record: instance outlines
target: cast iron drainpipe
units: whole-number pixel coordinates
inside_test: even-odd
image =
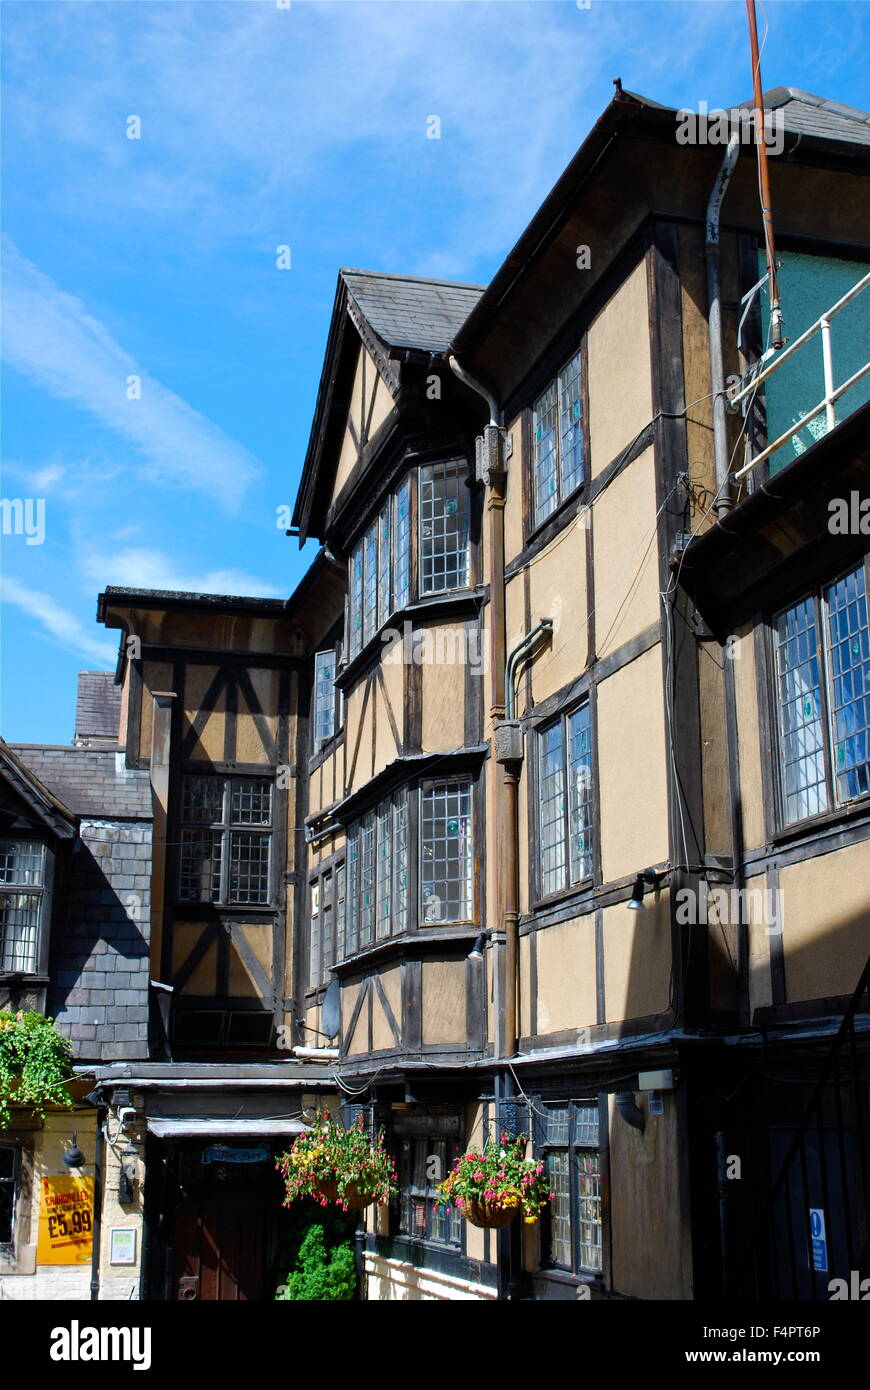
[[[740,143],[739,131],[734,131],[731,135],[719,172],[708,202],[706,217],[705,250],[708,300],[708,321],[716,491],[717,499],[715,505],[717,516],[721,517],[731,509],[733,502],[729,481],[729,462],[726,432],[726,410],[722,339],[719,225],[721,206],[739,155]]]
[[[101,1239],[103,1192],[103,1127],[107,1113],[107,1107],[103,1101],[97,1105],[97,1123],[96,1127],[94,1167],[95,1171],[94,1188],[94,1212],[93,1219],[90,1295],[91,1301],[99,1301],[100,1283]]]

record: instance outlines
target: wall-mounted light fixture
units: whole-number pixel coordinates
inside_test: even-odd
[[[484,950],[486,941],[490,933],[484,930],[478,934],[467,957],[468,960],[482,961],[484,957]]]
[[[644,909],[644,897],[645,887],[648,885],[656,891],[664,875],[648,867],[637,874],[633,885],[631,897],[627,905],[628,909],[638,911]]]
[[[81,1167],[85,1164],[86,1160],[84,1153],[77,1145],[77,1131],[73,1129],[72,1144],[62,1155],[62,1160],[66,1166],[72,1169]]]

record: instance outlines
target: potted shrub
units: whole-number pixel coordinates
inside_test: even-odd
[[[323,1112],[318,1114],[311,1128],[296,1139],[289,1152],[279,1158],[276,1165],[284,1177],[286,1193],[284,1205],[288,1206],[299,1197],[311,1197],[322,1206],[334,1201],[342,1210],[361,1210],[374,1202],[386,1204],[397,1192],[395,1164],[384,1146],[384,1131],[379,1129],[374,1144],[364,1129],[362,1114],[348,1130],[335,1121],[330,1114]]]
[[[544,1174],[543,1161],[525,1157],[526,1140],[522,1137],[511,1140],[505,1132],[498,1143],[491,1139],[482,1151],[474,1150],[460,1156],[446,1178],[439,1186],[436,1201],[443,1206],[456,1205],[472,1225],[485,1228],[499,1228],[509,1225],[519,1210],[525,1223],[533,1223],[552,1197]]]
[[[52,1105],[70,1108],[73,1103],[66,1083],[72,1074],[70,1042],[57,1031],[54,1020],[36,1012],[19,1012],[0,1011],[0,1129],[11,1124],[11,1105],[31,1109],[44,1118],[46,1107]]]

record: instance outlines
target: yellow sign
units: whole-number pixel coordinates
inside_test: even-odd
[[[42,1177],[37,1254],[37,1262],[41,1265],[87,1264],[91,1259],[93,1231],[94,1177],[56,1176]]]

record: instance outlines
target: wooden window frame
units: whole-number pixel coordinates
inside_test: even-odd
[[[854,572],[863,572],[865,601],[870,617],[870,554],[866,554],[857,564],[853,563],[767,614],[765,621],[764,661],[765,713],[771,733],[770,743],[773,763],[773,803],[776,834],[789,834],[845,813],[870,798],[870,791],[858,793],[855,797],[842,799],[837,795],[834,762],[835,737],[831,722],[831,689],[832,677],[825,591]],[[824,809],[793,820],[787,820],[785,790],[782,777],[781,741],[783,736],[780,711],[776,621],[784,613],[808,600],[812,602],[817,641],[816,652],[820,675],[820,711],[827,805]]]
[[[22,1175],[21,1150],[19,1144],[4,1140],[0,1142],[0,1151],[9,1151],[12,1155],[12,1173],[10,1179],[0,1179],[11,1184],[12,1192],[10,1220],[10,1240],[0,1240],[0,1250],[6,1258],[14,1258],[16,1243],[16,1229],[19,1212],[19,1204],[21,1199]]]
[[[534,755],[531,761],[530,792],[530,807],[533,811],[534,868],[532,878],[534,905],[540,906],[581,891],[595,880],[599,840],[595,709],[591,686],[581,697],[573,700],[557,713],[533,725]],[[541,814],[543,809],[540,767],[541,755],[541,738],[557,724],[562,728],[561,767],[564,783],[564,802],[562,836],[564,855],[564,883],[558,888],[544,892],[543,855],[543,840]],[[589,872],[576,880],[571,880],[571,811],[569,785],[569,740],[568,723],[572,716],[585,708],[588,712],[590,751],[589,793],[588,797],[590,846],[588,850]]]
[[[589,424],[588,365],[588,334],[585,330],[574,339],[576,344],[567,354],[561,353],[555,367],[551,356],[548,361],[547,370],[533,378],[534,388],[526,397],[527,403],[521,414],[521,429],[523,446],[524,476],[523,500],[524,518],[524,542],[527,543],[550,524],[557,523],[560,516],[588,488],[590,481],[591,458]],[[534,431],[534,414],[536,405],[549,388],[555,384],[568,365],[578,354],[580,358],[581,381],[583,460],[583,473],[580,481],[567,492],[563,491],[561,477],[561,456],[556,457],[559,482],[559,501],[546,517],[537,519],[536,494],[536,453]],[[561,447],[561,439],[557,437],[557,454]]]
[[[400,1240],[459,1255],[464,1252],[464,1219],[456,1208],[443,1218],[455,1232],[455,1239],[443,1239],[432,1235],[432,1220],[435,1208],[435,1193],[439,1180],[435,1179],[423,1189],[413,1185],[415,1146],[423,1146],[424,1160],[433,1153],[435,1144],[444,1144],[445,1161],[442,1179],[446,1177],[454,1162],[466,1150],[462,1140],[451,1140],[437,1134],[392,1137],[393,1148],[398,1150],[399,1196],[392,1205],[392,1226]],[[409,1213],[415,1201],[422,1204],[425,1212],[425,1232],[402,1229],[403,1207],[406,1201]],[[410,1149],[408,1188],[403,1185],[404,1145]]]
[[[602,1141],[602,1118],[600,1097],[595,1095],[568,1098],[548,1096],[534,1100],[539,1112],[557,1107],[568,1107],[568,1136],[565,1142],[549,1140],[546,1129],[546,1120],[542,1118],[540,1139],[535,1147],[538,1155],[546,1160],[552,1152],[566,1153],[568,1160],[568,1183],[571,1266],[558,1263],[552,1253],[552,1215],[547,1211],[542,1227],[541,1268],[568,1274],[587,1280],[599,1280],[603,1277],[607,1231],[606,1143]],[[597,1267],[585,1265],[581,1261],[580,1174],[578,1158],[581,1153],[594,1153],[597,1157],[597,1167],[599,1213],[597,1227],[600,1234],[600,1260]],[[595,1145],[584,1143],[576,1136],[579,1107],[595,1109],[598,1141]]]
[[[274,910],[276,904],[275,871],[276,790],[273,778],[247,774],[197,773],[183,773],[179,822],[179,850],[175,900],[178,905],[207,907],[235,911],[256,910]],[[268,837],[266,873],[266,901],[247,901],[229,897],[233,835],[246,833]],[[185,832],[208,834],[220,836],[219,883],[219,898],[195,898],[182,895],[182,876],[184,869]],[[195,778],[207,779],[222,783],[221,821],[195,821],[184,818],[184,790],[186,782]],[[232,795],[234,785],[245,782],[265,784],[269,789],[269,820],[267,824],[246,823],[232,818]]]
[[[343,727],[345,714],[344,692],[334,683],[342,658],[342,643],[338,641],[316,651],[314,655],[314,671],[312,689],[312,742],[313,756],[318,753],[339,735]],[[317,696],[318,674],[318,659],[331,654],[333,665],[332,692],[332,719],[331,732],[327,735],[319,736],[317,731],[318,725],[318,700]]]
[[[44,969],[47,952],[46,924],[47,906],[50,902],[51,853],[49,847],[43,839],[20,835],[5,834],[1,837],[3,842],[35,846],[41,851],[40,874],[39,882],[34,884],[3,882],[0,886],[0,899],[10,896],[25,896],[36,898],[36,922],[32,956],[26,968],[17,965],[3,966],[0,956],[0,975],[21,975],[28,977],[40,975]],[[0,945],[5,950],[5,939]]]

